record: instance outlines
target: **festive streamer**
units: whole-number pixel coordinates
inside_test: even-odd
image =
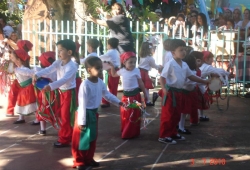
[[[218,6],[217,10],[219,13],[223,13],[223,10],[219,7]]]
[[[141,5],[143,5],[143,0],[138,0]]]
[[[246,8],[247,7],[243,4],[240,4],[242,8],[242,12],[244,12]]]

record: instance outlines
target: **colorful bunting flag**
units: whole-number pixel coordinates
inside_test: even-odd
[[[143,5],[143,0],[138,0],[141,5]]]
[[[164,2],[168,4],[169,2],[169,0],[162,0],[162,2]]]

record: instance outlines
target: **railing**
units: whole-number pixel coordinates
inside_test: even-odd
[[[138,55],[141,43],[151,36],[157,34],[159,38],[159,43],[157,46],[154,56],[157,63],[163,65],[163,56],[164,52],[163,45],[163,41],[168,38],[172,39],[177,38],[183,39],[186,43],[197,50],[210,50],[214,55],[215,66],[218,67],[233,60],[233,56],[236,55],[235,64],[235,72],[236,76],[233,82],[243,84],[250,83],[250,79],[246,79],[246,75],[250,77],[250,71],[246,71],[250,69],[248,65],[248,61],[250,62],[250,56],[248,60],[246,50],[247,52],[247,46],[244,46],[244,50],[243,59],[239,57],[239,50],[241,46],[246,41],[240,40],[240,30],[236,30],[219,31],[218,29],[214,30],[208,30],[208,37],[199,41],[206,42],[207,47],[199,46],[195,46],[189,43],[192,38],[187,38],[182,36],[183,30],[180,28],[180,36],[176,38],[172,31],[172,36],[166,33],[171,29],[165,25],[162,30],[159,23],[157,23],[155,28],[153,28],[153,24],[149,23],[130,22],[131,29],[135,42],[135,48]],[[33,45],[33,49],[30,54],[33,58],[32,65],[38,65],[38,60],[35,58],[43,52],[51,50],[57,52],[56,42],[66,38],[75,41],[78,36],[80,45],[81,43],[80,52],[80,56],[87,56],[86,43],[89,38],[97,38],[103,43],[103,49],[106,49],[107,40],[110,36],[108,32],[108,28],[104,27],[88,22],[84,22],[77,25],[83,25],[83,28],[76,28],[76,22],[74,21],[61,22],[57,21],[46,21],[33,20],[31,21],[23,21],[23,31],[22,29],[23,38],[32,41]],[[148,73],[157,79],[159,75],[156,70],[153,70]],[[241,79],[239,79],[239,58],[241,64],[243,64],[242,72],[240,72]],[[87,74],[81,66],[80,69],[80,75],[84,74],[87,78]],[[248,32],[245,30],[245,39],[247,39]],[[241,91],[245,92],[245,87],[243,86]],[[187,34],[190,28],[186,28]],[[203,37],[203,30],[201,33],[201,37]],[[220,57],[220,62],[216,61]],[[98,54],[100,54],[100,50],[98,50]],[[193,36],[196,37],[196,32]],[[81,31],[75,31],[77,30],[83,30]]]

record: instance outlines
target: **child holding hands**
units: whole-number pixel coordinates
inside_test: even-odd
[[[134,100],[140,102],[145,102],[141,100],[140,89],[144,94],[145,101],[148,101],[145,88],[141,78],[140,72],[138,68],[135,68],[136,64],[136,54],[133,52],[125,52],[120,56],[121,62],[121,69],[116,72],[115,68],[114,67],[111,62],[111,72],[113,77],[122,76],[123,87],[124,91],[123,92],[124,94],[122,98],[122,102],[125,103],[132,103]],[[141,115],[141,110],[138,108],[128,108],[126,109],[122,107],[120,108],[121,120],[121,138],[125,139],[138,137],[140,135]]]

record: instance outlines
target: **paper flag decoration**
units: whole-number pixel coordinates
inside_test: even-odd
[[[169,2],[169,0],[162,0],[162,2],[164,2],[168,4]]]
[[[240,4],[242,8],[242,11],[243,13],[246,8],[246,6],[242,4]]]
[[[218,6],[217,10],[219,13],[223,13],[222,9],[219,7]]]
[[[141,5],[143,5],[143,0],[138,0]]]
[[[132,0],[126,0],[126,6],[132,6],[133,4],[132,5]]]

